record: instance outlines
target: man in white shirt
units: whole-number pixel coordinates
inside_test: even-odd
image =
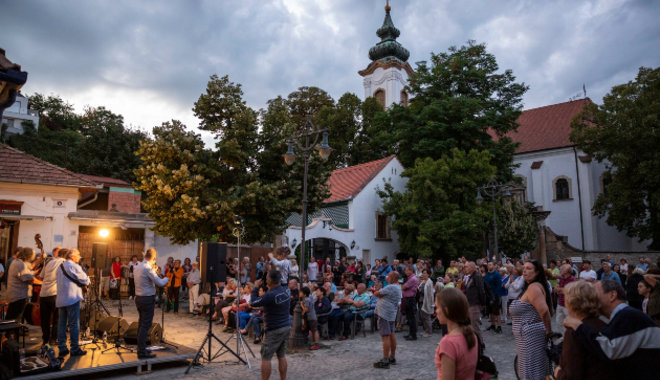
[[[580,273],[579,278],[587,281],[592,283],[596,281],[597,280],[597,276],[596,272],[592,269],[590,260],[583,260],[584,270]]]
[[[57,339],[58,313],[56,306],[57,284],[57,272],[59,267],[65,260],[58,255],[62,247],[55,247],[52,252],[52,257],[47,257],[42,273],[43,281],[39,298],[42,335],[43,345],[52,344]]]
[[[187,277],[187,283],[189,295],[189,310],[191,314],[194,312],[194,308],[198,297],[199,291],[199,285],[201,281],[199,268],[199,263],[195,261],[192,265],[192,269],[189,273]]]
[[[152,358],[156,356],[146,349],[147,334],[152,325],[155,306],[155,302],[156,286],[163,288],[168,283],[169,279],[161,276],[160,269],[154,269],[157,256],[157,251],[153,248],[149,248],[145,253],[143,262],[134,268],[135,294],[136,292],[135,302],[139,314],[137,343],[138,349],[138,359]]]
[[[83,300],[83,288],[91,283],[88,276],[78,264],[80,260],[80,252],[76,249],[70,250],[66,250],[65,255],[66,260],[61,263],[56,273],[57,292],[56,299],[56,306],[59,310],[58,333],[58,337],[59,357],[63,357],[70,353],[67,347],[67,339],[66,334],[68,325],[70,337],[71,356],[81,356],[87,353],[79,347],[79,339],[80,301]]]
[[[138,259],[137,255],[133,255],[129,264],[129,271],[128,275],[129,283],[129,300],[132,300],[135,296],[135,291],[134,272],[137,265],[139,265]]]

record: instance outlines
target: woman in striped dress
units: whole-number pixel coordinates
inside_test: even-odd
[[[546,338],[551,332],[551,318],[552,302],[549,288],[542,265],[534,260],[524,263],[523,276],[525,283],[520,298],[513,301],[510,306],[510,314],[513,319],[512,323],[513,333],[516,341],[518,357],[518,375],[520,379],[527,380],[543,379],[552,374],[552,367],[545,350],[547,345]]]

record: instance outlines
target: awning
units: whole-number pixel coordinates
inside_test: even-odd
[[[28,215],[16,215],[4,214],[0,214],[0,219],[11,220],[53,220],[53,216]]]

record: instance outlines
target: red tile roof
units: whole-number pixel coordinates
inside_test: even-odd
[[[339,169],[333,171],[327,183],[330,188],[331,196],[324,201],[326,203],[350,199],[354,197],[391,161],[396,158],[395,154],[391,156],[378,160]]]
[[[98,176],[83,174],[78,174],[82,177],[86,179],[95,183],[106,185],[116,185],[122,187],[132,187],[128,182],[122,180],[109,177]]]
[[[522,113],[518,119],[519,126],[516,132],[510,132],[505,135],[512,138],[514,142],[521,142],[516,153],[522,153],[550,149],[571,146],[575,145],[569,139],[571,129],[570,127],[573,117],[582,111],[585,105],[591,103],[590,99],[586,98],[527,110]]]
[[[97,184],[84,178],[80,175],[69,171],[60,167],[41,160],[24,152],[4,144],[0,144],[0,182],[6,182],[32,184],[63,186],[69,186],[83,188],[100,188]]]

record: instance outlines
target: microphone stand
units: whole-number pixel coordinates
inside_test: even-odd
[[[118,302],[119,300],[118,312],[119,316],[117,318],[117,333],[115,343],[115,345],[106,349],[101,352],[102,353],[115,349],[117,352],[117,354],[121,354],[120,349],[123,349],[132,352],[135,350],[126,346],[125,346],[120,343],[121,337],[121,320],[123,317],[123,311],[121,297],[121,284],[118,280]]]

